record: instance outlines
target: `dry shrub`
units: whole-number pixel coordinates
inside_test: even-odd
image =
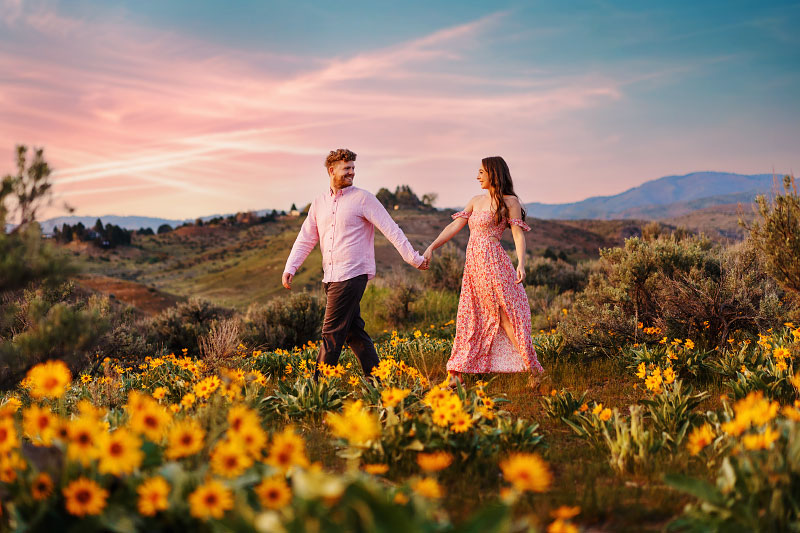
[[[213,324],[208,334],[200,336],[198,340],[199,347],[199,351],[203,359],[206,360],[211,368],[217,368],[224,364],[234,355],[239,344],[239,338],[240,328],[238,319],[227,319]]]

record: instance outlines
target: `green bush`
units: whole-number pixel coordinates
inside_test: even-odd
[[[113,357],[128,363],[141,362],[148,356],[153,356],[157,355],[156,347],[151,343],[148,335],[143,335],[143,331],[147,331],[150,322],[150,318],[140,318],[134,310],[130,309],[122,312],[119,318],[109,331],[99,340],[96,352],[102,360],[103,356]]]
[[[229,318],[233,315],[233,311],[227,308],[216,306],[209,302],[204,300],[194,298],[186,302],[182,302],[162,312],[150,321],[147,328],[147,335],[148,343],[159,348],[179,354],[182,349],[187,349],[190,353],[195,354],[199,353],[198,338],[202,335],[207,335],[215,323],[222,319]]]
[[[673,236],[663,236],[647,241],[637,238],[626,239],[624,247],[601,250],[601,257],[591,273],[586,289],[578,295],[570,313],[559,325],[569,351],[573,351],[617,356],[622,345],[643,341],[640,325],[660,327],[665,336],[682,338],[693,337],[705,348],[712,348],[723,343],[734,329],[754,331],[779,324],[784,311],[781,301],[782,292],[765,270],[763,257],[750,246],[744,244],[726,250],[701,237],[678,239]]]
[[[252,304],[247,310],[244,317],[243,333],[244,339],[249,344],[270,349],[290,349],[295,346],[300,346],[311,340],[318,340],[321,335],[321,328],[325,312],[323,301],[319,296],[307,292],[291,293],[287,299],[276,299],[266,304]]]
[[[572,306],[576,296],[573,291],[568,291],[559,293],[557,289],[551,286],[537,285],[533,286],[529,285],[525,287],[532,315],[532,326],[534,331],[546,331],[556,327],[565,310],[569,310]]]
[[[568,291],[578,292],[584,289],[588,281],[589,267],[587,263],[573,265],[565,261],[542,257],[536,257],[527,263],[525,282],[525,286],[542,286],[553,288],[558,294]]]
[[[771,203],[762,195],[757,198],[757,208],[762,220],[754,222],[750,228],[750,236],[756,247],[765,255],[767,271],[786,289],[800,294],[800,245],[800,197],[793,177],[784,176],[784,194],[777,194]]]
[[[387,276],[376,279],[367,289],[362,304],[367,315],[374,317],[384,328],[393,328],[400,327],[407,328],[416,321],[413,305],[419,298],[423,292],[419,285],[417,280],[402,272],[393,272]]]
[[[678,276],[664,279],[659,294],[659,315],[651,324],[661,327],[669,337],[694,337],[708,348],[722,345],[734,330],[740,330],[754,333],[781,325],[786,312],[781,301],[783,292],[767,271],[764,255],[752,246],[750,242],[745,242],[714,253],[719,266],[719,274],[714,266],[712,271],[696,266]]]
[[[4,361],[0,369],[0,388],[7,389],[13,387],[28,367],[49,359],[61,359],[69,365],[73,372],[78,372],[90,362],[95,346],[108,328],[110,311],[108,299],[94,295],[88,298],[76,299],[72,297],[72,285],[68,284],[56,289],[39,288],[24,291],[22,296],[11,305],[15,311],[9,328],[4,331],[4,337],[0,338],[0,360]]]
[[[447,243],[435,254],[428,271],[423,275],[426,288],[440,289],[460,293],[465,261],[465,255],[463,251],[458,249],[453,243]]]

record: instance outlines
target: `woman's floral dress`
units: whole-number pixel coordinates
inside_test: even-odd
[[[466,250],[466,258],[456,324],[456,332],[451,356],[447,364],[447,371],[470,373],[512,372],[531,371],[543,372],[531,339],[531,313],[526,293],[522,284],[515,283],[516,272],[511,260],[501,245],[499,240],[506,226],[505,221],[499,225],[495,223],[492,212],[487,211],[461,212],[453,214],[452,218],[468,218],[470,236]],[[514,336],[522,353],[517,352],[500,324],[500,309],[504,310],[513,327]],[[529,232],[529,227],[521,219],[511,219],[507,222]]]

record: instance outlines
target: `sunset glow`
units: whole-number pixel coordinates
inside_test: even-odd
[[[14,144],[41,146],[54,169],[55,194],[84,214],[131,214],[176,218],[305,204],[328,183],[321,163],[329,150],[345,146],[358,153],[356,185],[371,191],[408,183],[417,193],[438,192],[438,206],[460,206],[480,190],[474,178],[481,157],[498,154],[507,158],[523,200],[554,203],[616,193],[660,176],[706,170],[756,173],[797,171],[800,106],[797,96],[800,7],[792,3],[763,3],[758,8],[711,2],[703,10],[690,3],[643,9],[636,3],[586,4],[566,12],[554,2],[550,8],[519,2],[482,3],[480,7],[448,3],[432,8],[421,2],[383,8],[381,3],[354,3],[346,15],[324,2],[298,2],[267,9],[268,2],[167,2],[73,2],[0,0],[0,173],[12,171]]]

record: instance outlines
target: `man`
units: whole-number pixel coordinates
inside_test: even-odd
[[[375,196],[364,190],[352,186],[355,173],[356,154],[346,149],[338,149],[330,152],[325,161],[330,183],[329,190],[313,201],[288,258],[282,279],[283,286],[290,290],[294,275],[318,241],[322,253],[324,277],[323,283],[327,301],[322,330],[322,342],[317,362],[336,365],[346,342],[360,361],[364,374],[368,377],[379,361],[373,342],[364,329],[365,324],[360,315],[360,302],[368,280],[374,278],[376,271],[374,253],[374,230],[376,226],[395,247],[406,262],[421,270],[428,269],[428,261],[415,251],[404,234]]]

